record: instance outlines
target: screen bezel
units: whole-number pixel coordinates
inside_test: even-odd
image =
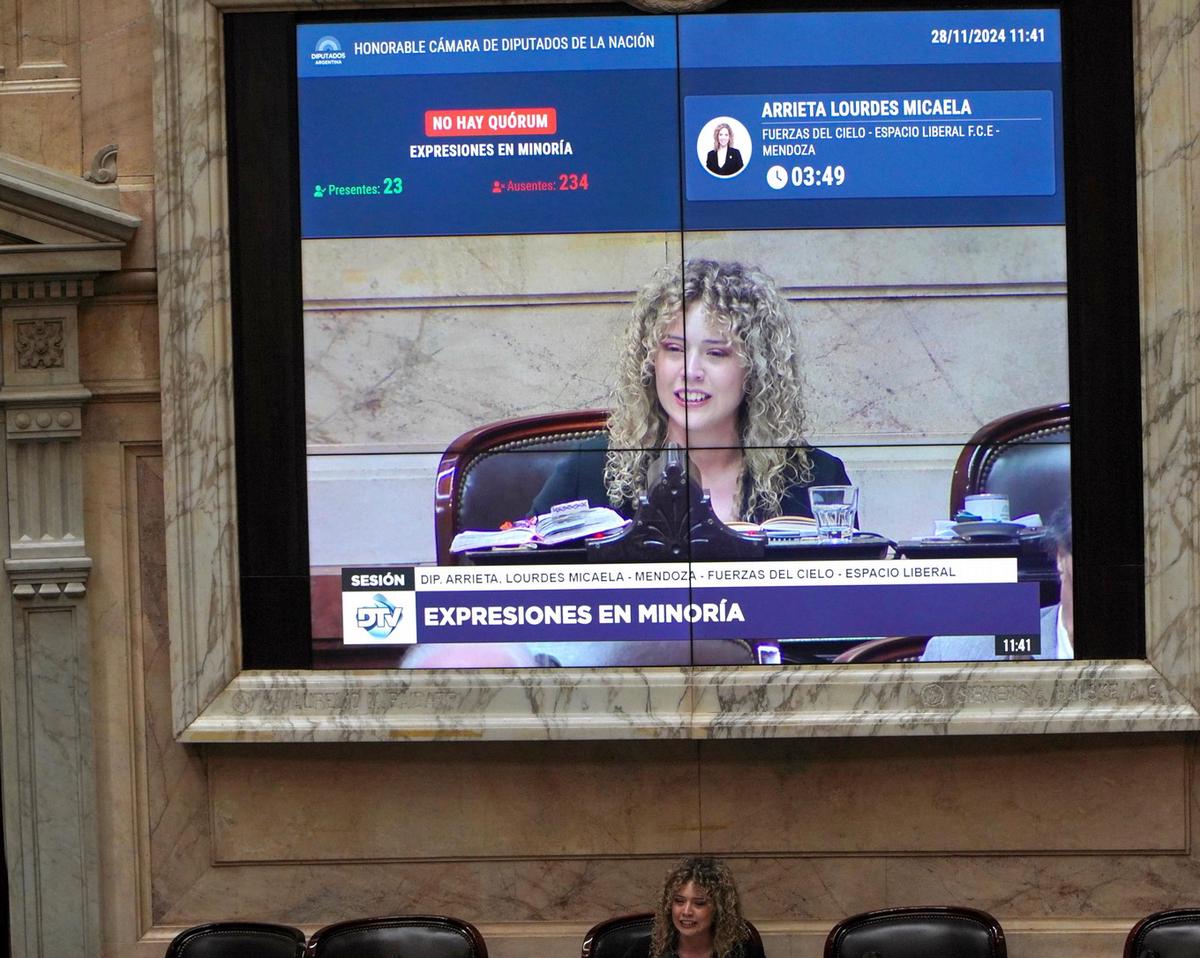
[[[312,666],[304,442],[303,330],[301,320],[297,109],[293,41],[295,25],[314,17],[271,14],[229,18],[226,26],[231,186],[231,218],[237,459],[248,467],[239,472],[238,501],[249,506],[239,530],[243,631],[255,638],[243,648],[248,668],[306,668]],[[1063,11],[1068,337],[1072,423],[1074,534],[1079,601],[1076,609],[1079,658],[1138,658],[1144,654],[1140,490],[1140,455],[1108,457],[1109,443],[1124,449],[1140,449],[1139,383],[1136,366],[1137,330],[1126,318],[1137,309],[1135,190],[1132,128],[1113,130],[1112,116],[1132,111],[1132,44],[1114,52],[1112,36],[1097,38],[1093,28],[1081,45],[1068,7]],[[344,650],[346,666],[375,665],[394,657],[394,649],[372,654],[369,648]],[[249,240],[256,222],[271,222],[278,241],[267,244]],[[1112,517],[1087,506],[1115,498],[1134,506]],[[1104,163],[1084,162],[1086,143],[1110,143]],[[1093,58],[1098,48],[1117,55],[1099,75]],[[547,7],[506,10],[513,17],[547,15]],[[610,7],[571,9],[571,15],[628,12]],[[448,11],[421,10],[417,18],[443,17]],[[455,11],[455,18],[488,14],[485,10]],[[780,9],[782,4],[745,6],[745,10]],[[1115,540],[1128,545],[1116,556],[1109,544]],[[264,185],[258,171],[277,171]],[[263,69],[263,61],[288,67]]]
[[[168,203],[162,242],[164,280],[178,281],[164,293],[164,386],[168,451],[169,499],[168,549],[175,558],[171,589],[173,650],[180,672],[176,711],[178,731],[197,739],[237,725],[240,736],[287,737],[288,731],[269,722],[249,726],[262,707],[280,714],[293,715],[286,702],[295,700],[298,680],[308,688],[315,681],[312,675],[294,680],[280,673],[241,673],[240,642],[237,625],[236,580],[231,574],[234,567],[233,532],[232,472],[226,458],[217,463],[217,469],[204,469],[215,457],[206,436],[173,432],[172,427],[189,419],[186,405],[201,396],[201,387],[219,383],[211,404],[216,414],[212,421],[204,423],[218,439],[229,438],[227,406],[229,392],[227,375],[230,340],[221,336],[228,331],[224,299],[229,289],[220,268],[207,273],[188,268],[197,258],[190,236],[218,234],[223,223],[222,168],[196,176],[197,161],[188,148],[201,141],[205,158],[219,155],[223,140],[219,115],[214,115],[208,87],[216,71],[199,70],[168,99],[161,124],[165,132],[188,130],[173,140],[167,135],[159,141],[165,156],[164,193],[178,197],[189,194],[196,207],[185,210]],[[1078,678],[1107,676],[1120,682],[1150,682],[1164,677],[1153,664],[1160,661],[1161,648],[1152,647],[1152,663],[1077,663],[1073,665],[1005,665],[972,667],[972,678],[986,684],[1028,680],[1030,690],[1045,681],[1056,683],[1067,673]],[[705,697],[719,682],[727,690],[747,684],[761,684],[761,672],[751,668],[743,675],[717,675],[730,670],[681,670],[667,670],[659,677],[641,677],[635,685],[660,687],[673,693],[682,688],[688,690],[687,702],[677,701],[672,713],[678,721],[666,725],[679,734],[680,722],[692,731],[682,734],[700,734]],[[824,682],[830,694],[823,729],[838,734],[856,725],[854,719],[836,704],[843,696],[868,685],[889,684],[899,700],[935,677],[929,666],[839,669],[836,682]],[[1131,696],[1127,695],[1121,701],[1147,700],[1158,710],[1142,708],[1139,714],[1148,721],[1190,722],[1195,714],[1188,703],[1170,693],[1171,681]],[[371,708],[355,701],[361,698],[354,689],[394,687],[394,678],[375,675],[361,683],[350,673],[335,673],[320,677],[321,687],[336,691],[349,708]],[[1141,575],[1136,575],[1136,590],[1123,590],[1124,601],[1116,601],[1120,616],[1108,618],[1104,635],[1140,635]],[[1108,376],[1109,390],[1134,400],[1123,405],[1134,410],[1136,422],[1138,371],[1135,360],[1119,368],[1091,366],[1087,377]],[[1107,272],[1096,285],[1122,292],[1120,301],[1136,310],[1136,260],[1131,258],[1124,268]],[[1111,50],[1107,56],[1082,57],[1069,52],[1064,55],[1064,71],[1088,80],[1114,71]],[[597,689],[628,685],[622,677],[559,675],[538,677],[540,686],[559,688],[572,683]],[[1131,174],[1116,193],[1125,197],[1111,222],[1125,225],[1130,250],[1135,251],[1133,180]],[[442,685],[452,692],[479,691],[497,684],[484,674],[459,672]],[[270,455],[267,471],[253,469],[253,459],[242,460],[242,449],[238,450],[239,473],[245,486],[257,475],[260,486],[279,491],[276,482],[264,483],[260,477],[276,475],[279,458]],[[1071,196],[1098,188],[1113,192],[1107,178],[1115,172],[1098,170],[1069,184]],[[215,8],[197,3],[177,16],[199,18],[201,31],[215,38]],[[439,735],[428,719],[421,720],[417,713],[429,708],[413,701],[411,710],[403,703],[396,706],[408,716],[402,724],[411,729],[427,728],[430,738]],[[928,731],[935,725],[944,732],[946,717],[944,710],[929,721],[895,721],[889,731]],[[783,684],[790,688],[821,681],[822,667],[795,669]],[[1111,481],[1115,466],[1138,475],[1137,491],[1141,493],[1140,470],[1128,464],[1131,457],[1099,457]],[[206,359],[215,378],[206,383],[203,376],[185,376],[188,361],[197,356]],[[1140,563],[1118,562],[1109,573],[1114,584],[1129,579]],[[1132,90],[1120,100],[1130,105],[1119,113],[1129,117],[1124,141],[1133,144]],[[1140,436],[1140,423],[1119,433],[1111,422],[1101,431],[1111,443],[1115,436]],[[1135,344],[1124,355],[1136,357],[1136,329],[1112,330],[1121,342]],[[629,717],[598,724],[627,730],[640,727],[638,721]],[[248,649],[244,664],[289,668],[281,660],[257,661]],[[202,607],[216,612],[215,621],[199,622],[188,617]],[[178,67],[190,59],[176,48],[167,51],[166,61]],[[465,724],[480,728],[492,726],[484,715],[464,719]],[[189,122],[197,112],[203,115],[206,106],[210,123],[202,128]],[[254,517],[253,501],[239,498],[241,515]],[[506,738],[530,734],[527,722],[519,732],[517,723],[511,723]],[[1018,710],[1038,723],[1044,720],[1039,707]],[[1072,297],[1078,302],[1086,288],[1077,283],[1071,285]],[[210,501],[216,502],[210,518],[196,508]],[[1079,257],[1078,247],[1068,239],[1069,262]],[[216,41],[199,55],[212,57],[221,47]],[[1077,345],[1073,334],[1073,355],[1082,355],[1088,344]],[[575,721],[564,721],[562,733],[570,736]],[[296,525],[281,532],[302,539]],[[314,704],[314,715],[325,714],[327,704]],[[261,539],[271,539],[270,528],[260,525]],[[1079,374],[1073,363],[1072,390],[1074,395]],[[1162,660],[1163,673],[1170,672],[1176,663]],[[221,480],[203,488],[204,475]],[[243,205],[237,215],[244,222],[248,211]],[[1110,727],[1111,717],[1099,725],[1092,723],[1090,727]],[[655,710],[644,708],[636,710],[646,717]],[[770,717],[758,716],[759,730]],[[819,708],[819,696],[812,696],[813,708]],[[921,700],[932,707],[938,704],[928,697]],[[243,716],[244,724],[229,718],[234,715]],[[537,723],[538,734],[544,734],[544,723]],[[248,572],[262,571],[251,565],[245,565]],[[604,733],[594,724],[590,734]],[[1102,307],[1104,298],[1098,294],[1094,298]],[[1106,237],[1113,244],[1116,229]],[[1104,156],[1110,160],[1114,153],[1106,149]],[[1141,534],[1140,519],[1137,515],[1137,535]],[[1106,104],[1108,111],[1116,113],[1111,102]],[[1120,34],[1123,28],[1120,23],[1113,32]],[[290,668],[303,667],[297,659]],[[1131,30],[1125,29],[1125,47]],[[1140,448],[1136,438],[1130,448]],[[1128,161],[1132,171],[1132,147]],[[1100,589],[1112,595],[1116,589]],[[168,391],[169,382],[178,392]],[[1064,13],[1064,34],[1068,19]]]

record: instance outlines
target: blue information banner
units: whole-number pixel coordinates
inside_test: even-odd
[[[691,201],[912,197],[1053,195],[1056,190],[1054,110],[1052,91],[923,91],[839,94],[775,93],[761,95],[685,97],[684,142],[694,145],[685,167],[686,196]],[[718,136],[727,139],[724,165],[718,162]],[[736,150],[739,164],[730,172],[729,150]]]
[[[709,14],[680,16],[679,43],[682,68],[726,68],[740,66],[831,66],[1056,63],[1062,60],[1058,11],[1044,10],[982,10],[798,13],[792,14]]]
[[[303,24],[297,30],[302,236],[306,238],[902,226],[1057,224],[1064,222],[1059,15],[1055,10],[840,13],[726,14]]]
[[[300,77],[509,73],[649,69],[677,69],[675,18],[628,16],[494,20],[477,20],[301,25],[297,27],[297,69]]]
[[[302,236],[306,238],[643,231],[675,231],[681,227],[678,157],[678,89],[674,18],[614,17],[577,19],[308,25],[297,28]]]
[[[773,640],[838,637],[874,637],[891,634],[936,635],[999,634],[1038,635],[1040,628],[1037,583],[982,583],[954,585],[862,585],[848,594],[845,586],[686,589],[511,591],[448,593],[416,593],[416,640],[422,643],[509,641],[532,642],[673,640],[747,638]]]
[[[680,18],[680,83],[684,129],[682,148],[685,230],[793,229],[1005,225],[1059,225],[1065,221],[1062,148],[1060,19],[1057,10],[971,10],[685,16]]]

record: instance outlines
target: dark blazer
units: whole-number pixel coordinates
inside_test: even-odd
[[[706,168],[711,172],[719,176],[732,176],[741,170],[744,164],[739,151],[732,147],[728,147],[724,165],[718,165],[718,153],[716,149],[709,151],[705,164]]]
[[[574,449],[566,453],[531,505],[530,515],[548,513],[553,505],[586,498],[591,506],[610,506],[604,482],[604,470],[608,445],[607,435],[581,440]],[[780,514],[812,517],[807,489],[811,485],[846,485],[851,483],[840,459],[818,448],[807,447],[813,475],[809,483],[794,483],[783,492]],[[630,519],[636,511],[637,503],[627,503],[617,510]],[[772,517],[764,515],[749,516],[752,521],[759,522]]]
[[[736,945],[732,953],[733,958],[765,958],[764,950],[755,935],[752,939],[743,942]],[[634,943],[626,952],[624,958],[650,958],[650,938],[648,936]],[[673,956],[675,952],[669,952]]]

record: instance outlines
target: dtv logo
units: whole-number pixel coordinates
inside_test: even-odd
[[[376,593],[373,597],[374,605],[358,607],[355,616],[356,624],[374,638],[383,639],[390,636],[402,619],[403,610],[395,606],[382,594]]]

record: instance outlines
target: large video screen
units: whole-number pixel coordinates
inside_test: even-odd
[[[372,663],[406,668],[751,664],[850,661],[890,647],[892,658],[950,661],[1073,658],[1067,251],[1060,16],[1054,9],[580,16],[301,22],[295,29],[308,532],[314,664],[337,667],[371,649]],[[993,447],[1002,455],[964,486],[965,463]]]

